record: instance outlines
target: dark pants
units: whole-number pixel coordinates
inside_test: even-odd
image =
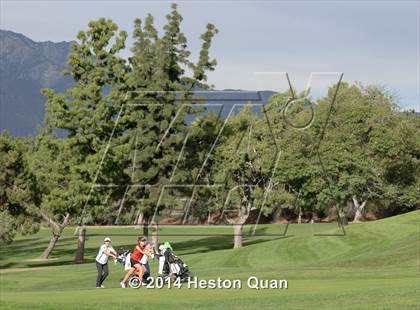
[[[100,263],[96,261],[97,274],[96,287],[100,287],[108,275],[109,273],[108,264],[100,264]]]

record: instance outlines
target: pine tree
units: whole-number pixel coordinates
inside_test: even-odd
[[[72,191],[70,187],[70,168],[68,163],[72,161],[68,158],[73,155],[66,150],[66,140],[62,139],[51,133],[48,129],[43,128],[35,139],[32,151],[26,155],[30,171],[35,176],[39,199],[37,211],[39,215],[47,226],[50,228],[52,236],[48,245],[40,257],[47,260],[59,239],[64,229],[69,223],[71,216],[76,216],[79,211],[72,196]]]
[[[69,202],[75,201],[81,216],[79,224],[83,226],[85,217],[96,207],[100,206],[104,196],[109,195],[109,188],[100,188],[94,190],[95,184],[104,184],[117,183],[124,178],[119,165],[120,151],[118,147],[109,147],[109,139],[113,133],[116,138],[123,133],[115,129],[115,120],[118,116],[126,93],[126,80],[127,68],[125,60],[117,54],[125,47],[126,31],[120,31],[117,35],[118,27],[112,20],[100,19],[90,22],[88,30],[79,32],[78,36],[79,44],[75,44],[69,58],[70,69],[67,73],[74,79],[75,86],[63,93],[56,93],[50,89],[46,89],[42,92],[47,96],[46,117],[46,125],[50,128],[64,130],[66,134],[61,151],[61,157],[66,159],[65,164],[68,168],[68,179],[67,190],[62,192],[63,198]],[[83,250],[79,247],[76,258],[76,262],[83,262]]]
[[[186,159],[182,148],[187,138],[188,127],[185,120],[186,116],[198,111],[190,107],[181,108],[181,105],[193,97],[193,92],[197,87],[206,88],[206,71],[213,70],[217,61],[209,59],[209,51],[213,36],[218,32],[213,25],[208,24],[207,29],[201,37],[203,42],[199,59],[196,64],[189,60],[190,52],[187,48],[187,40],[181,29],[182,16],[177,12],[177,6],[173,3],[171,13],[167,15],[167,23],[164,27],[164,33],[160,38],[153,24],[153,18],[150,14],[145,18],[144,27],[138,18],[135,22],[133,55],[130,59],[131,69],[129,84],[131,91],[128,96],[128,104],[123,121],[127,126],[131,156],[128,163],[129,167],[127,172],[131,175],[131,185],[128,196],[134,204],[141,202],[140,208],[146,224],[151,217],[168,205],[173,205],[174,195],[180,195],[179,190],[165,191],[168,195],[164,195],[167,199],[161,200],[158,207],[157,203],[160,195],[165,185],[184,183],[188,182],[188,171],[175,171],[176,164]],[[192,77],[185,74],[188,67],[192,72]]]

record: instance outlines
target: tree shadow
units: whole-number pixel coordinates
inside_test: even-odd
[[[31,238],[30,240],[37,240],[37,242],[27,242],[27,240],[15,240],[12,244],[2,247],[0,251],[0,260],[6,260],[8,256],[13,255],[14,257],[17,256],[27,255],[29,253],[31,254],[40,252],[39,253],[40,256],[48,245],[49,240],[47,240],[40,238]],[[63,237],[58,240],[56,247],[52,252],[55,253],[59,247],[64,246],[68,243],[72,243],[78,238],[74,237]]]
[[[35,263],[30,265],[30,267],[51,267],[56,266],[75,265],[80,265],[75,263],[73,257],[72,259],[60,260],[51,261],[41,262]],[[95,258],[85,258],[83,264],[91,263],[95,262]]]
[[[186,241],[172,241],[168,240],[173,246],[175,252],[184,255],[211,252],[209,251],[225,250],[232,249],[234,244],[233,239],[233,234],[221,234],[219,235],[205,236],[205,237],[198,239]],[[253,236],[250,234],[243,234],[243,246],[245,247],[250,245],[288,238],[293,236],[273,235],[266,235],[262,236],[267,229],[268,228],[259,229],[259,234]]]
[[[0,269],[5,269],[9,268],[13,266],[13,263],[12,262],[8,262],[4,264],[0,264]]]
[[[44,261],[30,261],[22,260],[22,256],[27,256],[29,252],[32,257],[36,254],[40,256],[48,244],[48,240],[44,238],[30,238],[22,240],[18,240],[0,250],[0,268],[4,269],[8,268],[21,267],[25,268],[38,267],[63,266],[75,264],[73,259],[76,251],[76,244],[77,236],[61,237],[56,247],[51,254],[51,258],[58,258]],[[160,243],[167,241],[171,243],[176,253],[180,255],[188,255],[221,250],[233,249],[233,233],[231,234],[197,234],[159,235]],[[244,230],[243,239],[243,247],[247,246],[267,242],[274,240],[279,240],[292,237],[292,235],[270,234],[266,234],[267,228],[260,227],[255,236],[250,235],[251,230],[247,231]],[[85,263],[93,263],[99,247],[85,247]],[[123,250],[133,250],[136,244],[135,237],[132,243],[125,243],[114,247],[119,253]],[[86,242],[90,238],[109,234],[94,233],[86,236]],[[139,234],[115,234],[115,236],[136,236]],[[180,240],[178,239],[187,236],[195,237],[188,240]],[[11,256],[14,260],[12,261],[7,259]],[[75,247],[68,247],[69,243]]]
[[[1,269],[18,268],[26,268],[47,267],[61,266],[72,265],[79,265],[75,263],[73,257],[72,259],[68,258],[70,259],[49,260],[45,261],[33,262],[28,262],[23,264],[20,262],[9,262],[5,264],[0,266]],[[96,262],[94,258],[85,258],[83,264]]]

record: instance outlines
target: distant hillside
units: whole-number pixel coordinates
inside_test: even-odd
[[[45,42],[35,42],[23,35],[10,31],[0,30],[0,131],[7,129],[11,134],[20,136],[34,134],[37,125],[42,122],[44,114],[45,97],[40,93],[40,89],[44,87],[50,87],[59,91],[63,90],[71,85],[71,78],[63,76],[62,72],[66,67],[67,57],[71,49],[72,42],[64,42],[54,43],[49,41]]]

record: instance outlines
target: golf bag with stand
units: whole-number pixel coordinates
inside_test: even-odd
[[[179,278],[181,282],[185,282],[193,276],[188,267],[171,249],[161,245],[159,248],[158,257],[159,255],[159,263],[160,265],[159,269],[162,273],[162,276],[166,277],[170,277],[173,279]]]

